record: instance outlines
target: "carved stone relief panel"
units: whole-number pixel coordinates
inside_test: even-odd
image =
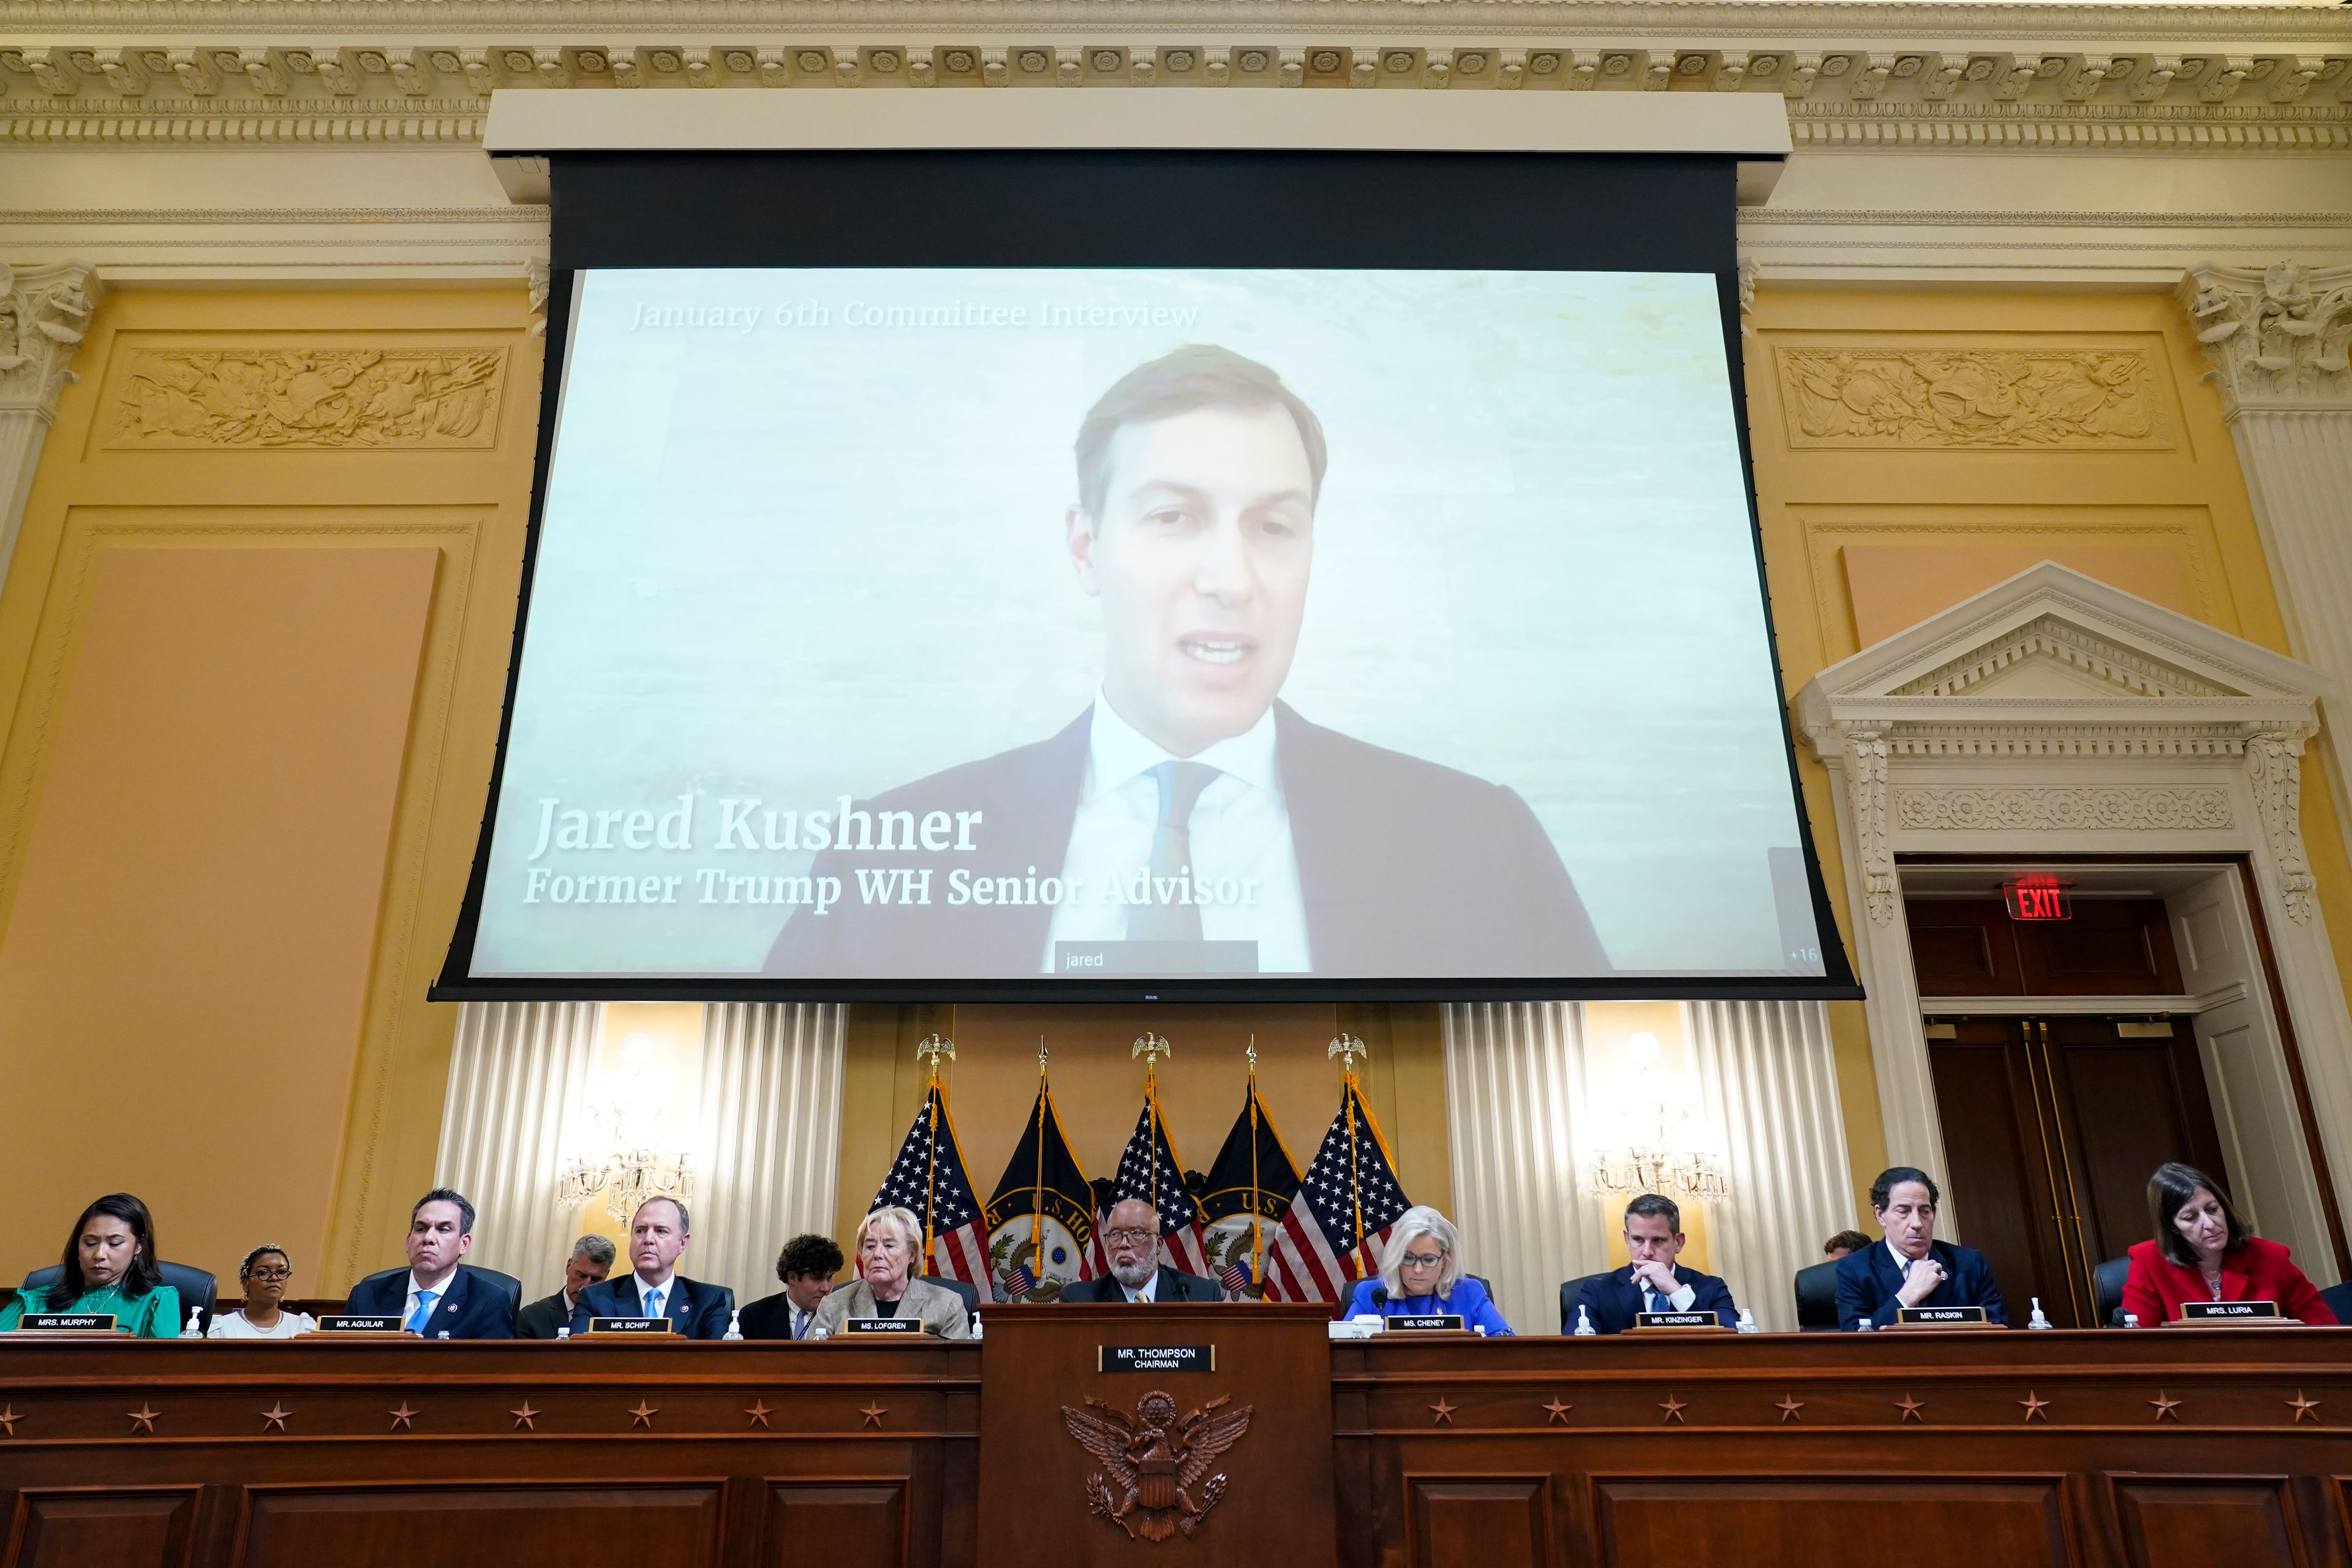
[[[274,345],[222,347],[132,347],[114,376],[100,428],[100,446],[112,450],[215,448],[479,449],[493,447],[509,357],[503,346],[373,347]]]
[[[2161,451],[2174,441],[2148,353],[2140,350],[2095,347],[1967,347],[1945,346],[1857,347],[1780,347],[1775,352],[1789,441],[1794,447],[1917,450],[2015,447],[2037,449],[2116,448]]]
[[[2043,831],[2224,829],[2235,825],[2228,790],[2211,785],[2009,786],[1905,787],[1895,791],[1895,815],[1901,828],[1911,831]]]

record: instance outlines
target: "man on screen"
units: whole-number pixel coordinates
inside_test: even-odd
[[[1093,405],[1075,442],[1079,497],[1066,517],[1066,550],[1081,590],[1101,600],[1104,677],[1095,703],[1053,738],[943,772],[863,804],[872,813],[950,814],[973,825],[969,851],[931,859],[827,849],[812,868],[852,891],[824,916],[798,909],[770,952],[769,973],[817,975],[1234,973],[1531,977],[1604,973],[1610,966],[1557,851],[1516,792],[1317,726],[1277,699],[1297,649],[1307,592],[1327,447],[1318,419],[1270,368],[1216,346],[1189,346],[1129,371]],[[895,864],[933,868],[929,903],[862,901],[855,868]]]

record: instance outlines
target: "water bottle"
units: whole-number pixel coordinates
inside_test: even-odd
[[[2132,1312],[2126,1312],[2123,1316],[2123,1326],[2126,1329],[2137,1329],[2141,1327],[2137,1315]]]
[[[567,1341],[571,1336],[571,1330],[568,1325],[558,1326],[556,1337],[559,1342]]]

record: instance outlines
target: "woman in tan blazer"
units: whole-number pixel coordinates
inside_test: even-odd
[[[921,1224],[911,1211],[900,1206],[872,1210],[859,1225],[852,1248],[859,1262],[861,1276],[830,1292],[818,1306],[814,1331],[818,1337],[839,1333],[849,1318],[910,1316],[919,1318],[926,1331],[954,1341],[970,1338],[969,1318],[961,1296],[917,1276],[922,1251]]]

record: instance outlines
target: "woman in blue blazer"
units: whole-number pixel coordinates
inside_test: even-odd
[[[1345,1317],[1459,1314],[1467,1329],[1492,1336],[1514,1334],[1480,1280],[1463,1275],[1456,1227],[1433,1207],[1417,1205],[1408,1209],[1393,1225],[1382,1252],[1381,1277],[1358,1281]]]

